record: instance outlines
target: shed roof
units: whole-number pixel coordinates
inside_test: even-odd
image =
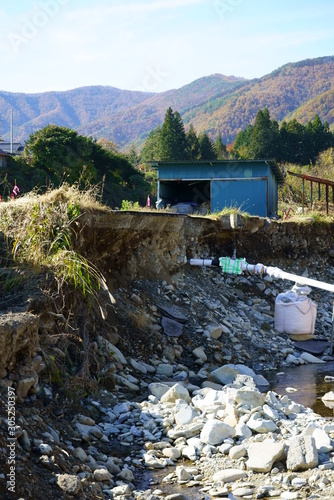
[[[160,165],[178,165],[195,164],[208,164],[212,165],[217,164],[231,164],[264,163],[270,166],[277,179],[277,183],[284,183],[284,178],[282,173],[275,159],[257,159],[259,160],[253,159],[251,160],[203,160],[167,161],[160,161],[152,162],[151,165],[154,168],[159,168]]]
[[[10,156],[8,153],[1,149],[0,150],[0,155],[3,156]]]

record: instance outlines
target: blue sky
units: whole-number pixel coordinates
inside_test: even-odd
[[[29,93],[69,89],[89,85],[108,85],[124,89],[160,92],[173,88],[178,88],[198,78],[215,73],[251,78],[260,77],[288,62],[334,54],[334,1],[326,0],[130,0],[0,0],[0,55],[2,63],[0,90]]]

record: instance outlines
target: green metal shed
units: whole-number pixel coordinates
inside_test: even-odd
[[[233,207],[257,216],[268,217],[277,213],[277,204],[278,184],[284,181],[283,176],[275,160],[262,160],[226,161],[191,161],[173,162],[159,161],[151,165],[158,170],[158,199],[162,200],[165,205],[172,205],[183,202],[209,206],[211,212],[220,211],[227,207]]]

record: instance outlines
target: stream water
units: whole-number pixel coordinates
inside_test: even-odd
[[[277,371],[263,373],[270,384],[269,389],[274,391],[281,396],[286,395],[292,400],[312,409],[316,413],[327,418],[334,418],[334,410],[325,406],[321,399],[324,394],[328,392],[334,391],[334,361],[322,364],[311,364],[285,369],[281,372]],[[325,377],[333,377],[333,381],[325,381]],[[292,388],[296,390],[292,392],[286,388]]]

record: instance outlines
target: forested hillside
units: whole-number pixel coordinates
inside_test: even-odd
[[[166,110],[170,107],[178,110],[187,130],[191,122],[197,133],[207,132],[214,141],[220,135],[225,143],[230,143],[235,140],[237,134],[253,122],[259,109],[268,108],[271,117],[279,122],[295,118],[304,125],[318,114],[322,122],[327,121],[330,126],[334,126],[334,57],[330,56],[287,64],[269,74],[257,79],[251,80],[217,74],[201,78],[181,88],[161,93],[138,92],[116,89],[112,87],[85,87],[64,92],[50,92],[38,94],[22,94],[6,92],[0,92],[0,121],[2,126],[1,133],[4,139],[8,139],[10,123],[10,110],[13,109],[14,121],[14,141],[26,141],[31,133],[51,123],[72,128],[83,134],[97,139],[102,137],[113,141],[121,148],[127,148],[132,144],[142,144],[152,129],[163,123]]]

